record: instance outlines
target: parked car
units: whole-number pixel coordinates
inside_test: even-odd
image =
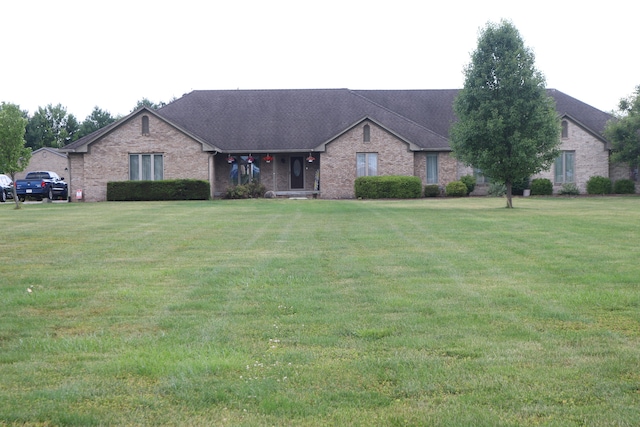
[[[68,187],[66,182],[64,182],[64,178],[58,176],[57,173],[49,171],[36,171],[34,172],[28,172],[25,179],[15,181],[16,194],[19,200],[23,201],[28,197],[32,197],[41,200],[45,198],[52,200],[56,198],[68,199]]]
[[[0,202],[6,202],[7,198],[13,198],[13,183],[10,177],[4,174],[0,174]]]

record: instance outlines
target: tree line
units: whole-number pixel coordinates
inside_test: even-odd
[[[26,147],[31,148],[32,151],[45,147],[61,148],[68,144],[94,132],[120,119],[122,116],[114,116],[108,111],[95,106],[91,113],[81,122],[72,114],[68,113],[66,108],[60,104],[55,105],[49,104],[44,107],[40,107],[30,116],[26,110],[21,112],[23,118],[27,120],[24,138]],[[155,103],[145,97],[137,102],[132,112],[144,106],[155,109],[165,106],[165,102]]]

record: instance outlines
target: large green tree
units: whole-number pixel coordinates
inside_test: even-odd
[[[559,153],[557,148],[560,143],[560,120],[556,112],[553,99],[546,94],[544,76],[535,68],[533,52],[526,47],[518,31],[512,23],[502,20],[500,24],[488,23],[479,35],[477,49],[473,52],[471,63],[465,68],[465,82],[453,105],[458,121],[451,127],[451,145],[455,156],[467,165],[481,169],[483,174],[496,182],[504,183],[507,190],[507,207],[512,208],[512,184],[549,168]]]
[[[627,98],[621,99],[616,114],[616,118],[608,123],[605,129],[605,135],[612,145],[612,161],[617,162],[627,163],[633,168],[637,167],[640,163],[640,85],[636,87],[634,94]]]
[[[67,109],[60,104],[54,106],[50,104],[45,107],[39,107],[38,111],[31,117],[27,125],[26,136],[27,146],[35,150],[44,147],[49,147],[60,148],[74,140],[75,136],[79,129],[79,123],[73,114],[67,114]]]
[[[23,112],[16,105],[3,102],[0,106],[0,171],[10,175],[11,179],[15,182],[15,173],[23,170],[27,165],[31,156],[31,150],[25,146],[25,132],[27,121],[23,116]],[[16,208],[20,207],[14,186],[13,191],[13,198],[16,204]]]
[[[114,122],[118,119],[112,116],[108,111],[103,110],[96,106],[95,106],[91,114],[87,116],[80,126],[79,130],[74,136],[74,140],[81,138]]]

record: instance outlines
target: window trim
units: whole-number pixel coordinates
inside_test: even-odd
[[[144,180],[159,181],[164,179],[164,153],[129,153],[129,181],[142,181]],[[149,179],[144,179],[145,175],[147,175],[144,170],[145,168],[145,164],[144,160],[145,156],[149,156],[149,162],[147,166],[149,167]],[[137,170],[134,176],[133,164],[132,159],[137,158]],[[157,159],[160,159],[161,165],[160,169],[158,172],[157,163]]]
[[[367,176],[377,176],[379,167],[378,162],[378,152],[356,152],[356,177]],[[375,165],[372,169],[372,161],[375,161]]]
[[[426,175],[425,179],[427,184],[439,184],[439,157],[438,153],[426,153]],[[429,159],[431,158],[435,158],[435,175],[435,179],[432,175],[431,179],[430,176]]]
[[[575,150],[563,150],[558,157],[554,162],[554,184],[576,183],[576,167],[575,162],[576,158],[575,154],[576,154]],[[571,176],[567,179],[567,155],[571,155]],[[559,166],[562,169],[560,175],[558,171]],[[559,176],[561,176],[561,180],[557,180]]]

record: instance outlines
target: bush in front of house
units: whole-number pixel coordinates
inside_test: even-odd
[[[467,189],[467,195],[474,191],[476,184],[476,178],[472,175],[465,175],[460,178],[460,181],[464,183],[466,185]]]
[[[619,194],[635,194],[635,182],[630,179],[623,179],[615,181],[614,186],[614,193]]]
[[[375,199],[388,198],[395,199],[420,198],[422,194],[422,184],[419,177],[411,176],[369,176],[367,177],[358,177],[355,182],[355,197],[365,199]]]
[[[424,197],[436,197],[440,195],[440,189],[439,185],[435,184],[429,184],[424,187]]]
[[[200,180],[188,179],[177,179],[175,180],[143,181],[116,181],[107,183],[107,201],[156,201],[179,200],[205,200],[209,199],[210,186],[208,182]]]
[[[446,186],[446,195],[450,197],[462,197],[467,195],[468,187],[461,181],[451,181]]]
[[[566,183],[562,185],[562,186],[558,193],[558,194],[563,195],[579,195],[580,193],[578,188],[575,183]]]
[[[531,178],[527,177],[519,180],[515,180],[512,184],[512,195],[517,195],[521,196],[524,194],[524,190],[530,188],[530,179]]]
[[[587,193],[591,195],[598,195],[611,194],[612,190],[612,183],[610,179],[605,177],[599,176],[591,176],[587,182]]]
[[[506,193],[506,185],[502,183],[495,182],[491,182],[487,191],[488,196],[498,197],[503,197]]]
[[[550,180],[546,178],[538,178],[531,181],[531,195],[552,195],[553,191],[553,186]]]
[[[266,191],[266,187],[262,183],[255,181],[251,181],[250,183],[228,187],[224,198],[231,199],[236,199],[259,198],[264,197]]]

